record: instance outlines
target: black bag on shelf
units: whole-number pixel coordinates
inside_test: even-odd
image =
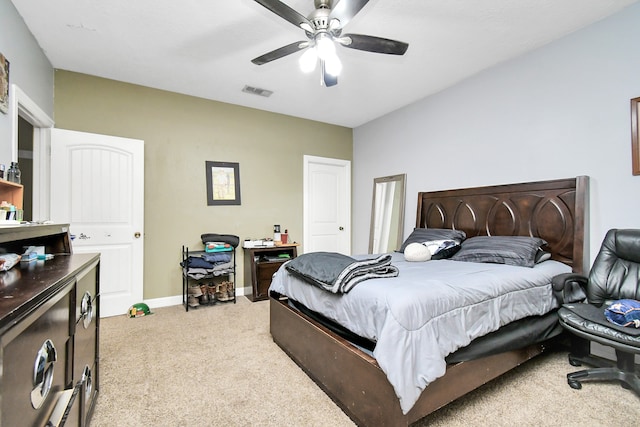
[[[239,243],[239,237],[235,235],[223,234],[209,233],[205,233],[200,236],[203,244],[210,242],[218,242],[227,243],[236,248]]]

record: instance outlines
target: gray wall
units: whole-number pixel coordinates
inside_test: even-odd
[[[0,52],[10,61],[10,83],[15,84],[45,112],[49,117],[53,117],[53,93],[54,79],[53,68],[10,1],[11,0],[0,0]],[[11,161],[12,113],[10,110],[8,115],[0,113],[0,164],[8,165]]]
[[[591,255],[592,261],[608,228],[640,228],[640,176],[631,176],[630,99],[640,96],[640,5],[634,5],[620,13],[531,53],[499,65],[448,89],[358,128],[354,129],[353,249],[355,253],[367,253],[372,186],[374,177],[403,173],[407,173],[407,206],[405,218],[405,237],[414,226],[418,192],[486,185],[553,179],[587,175],[591,177]]]

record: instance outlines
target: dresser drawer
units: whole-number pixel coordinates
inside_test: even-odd
[[[2,375],[1,426],[20,426],[45,425],[55,406],[58,395],[71,384],[70,362],[72,358],[71,351],[71,323],[74,282],[70,281],[64,289],[3,335],[2,340]]]
[[[99,316],[98,311],[99,306],[98,261],[92,264],[77,274],[76,295],[76,322],[74,340],[73,383],[82,389],[79,395],[81,417],[84,425],[88,425],[98,391],[98,382],[97,369],[99,348],[98,343]]]

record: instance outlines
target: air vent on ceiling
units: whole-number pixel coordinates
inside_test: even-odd
[[[248,93],[265,97],[269,97],[273,92],[268,90],[245,85],[242,91]]]

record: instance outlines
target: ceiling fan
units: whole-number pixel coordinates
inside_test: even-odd
[[[327,87],[337,85],[337,79],[342,67],[341,63],[336,53],[335,45],[338,44],[349,48],[382,54],[403,55],[409,47],[407,43],[379,37],[359,34],[342,34],[343,27],[367,4],[369,0],[314,0],[315,9],[307,18],[279,0],[254,0],[272,12],[305,31],[308,40],[298,41],[274,50],[253,59],[254,64],[261,65],[305,49],[307,49],[300,59],[300,65],[303,71],[309,72],[315,69],[316,63],[320,62],[321,76],[321,84]]]

